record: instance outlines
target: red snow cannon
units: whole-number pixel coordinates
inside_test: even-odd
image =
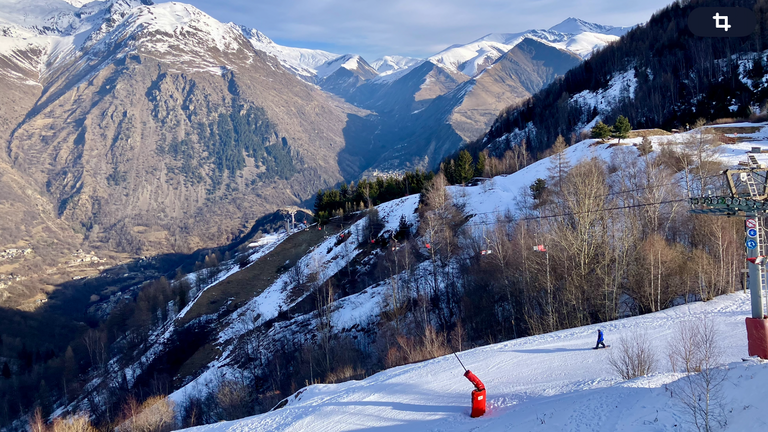
[[[467,369],[464,375],[475,387],[476,389],[472,391],[472,402],[471,417],[474,418],[482,416],[486,410],[486,390],[483,384],[477,376]]]

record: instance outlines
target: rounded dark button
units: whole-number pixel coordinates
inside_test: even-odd
[[[690,14],[688,20],[688,24],[689,28],[694,35],[702,37],[744,37],[753,33],[755,29],[757,22],[756,16],[752,10],[740,7],[702,7],[693,10]]]

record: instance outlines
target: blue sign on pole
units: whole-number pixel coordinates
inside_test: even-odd
[[[757,243],[756,241],[752,239],[748,239],[746,242],[746,247],[749,249],[754,249],[757,247]]]
[[[757,237],[757,230],[755,229],[749,229],[747,232],[749,237]]]

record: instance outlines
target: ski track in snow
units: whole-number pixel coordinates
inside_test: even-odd
[[[384,371],[363,380],[336,384],[313,385],[288,398],[287,407],[246,419],[194,428],[195,432],[249,432],[253,431],[326,432],[361,430],[386,431],[497,431],[520,430],[551,431],[651,431],[676,430],[685,420],[685,412],[670,392],[680,375],[671,372],[666,359],[667,342],[674,334],[678,321],[699,320],[706,316],[715,320],[730,372],[724,388],[727,408],[733,408],[733,413],[727,413],[729,425],[725,430],[753,430],[766,424],[761,414],[768,406],[768,399],[751,397],[754,393],[768,394],[763,384],[768,377],[768,365],[739,361],[747,353],[744,319],[749,313],[749,296],[738,292],[705,303],[698,302],[647,315],[519,339],[462,352],[460,356],[465,365],[479,376],[488,390],[488,412],[480,419],[470,419],[469,414],[471,384],[462,376],[463,370],[452,355]],[[639,332],[649,334],[660,370],[650,376],[628,381],[617,379],[607,362],[608,354],[616,348],[621,337],[631,337]],[[611,347],[606,350],[593,350],[597,328],[602,328]]]

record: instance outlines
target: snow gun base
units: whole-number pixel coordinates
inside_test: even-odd
[[[472,402],[471,417],[474,418],[482,416],[486,411],[486,389],[480,390],[472,390]]]

